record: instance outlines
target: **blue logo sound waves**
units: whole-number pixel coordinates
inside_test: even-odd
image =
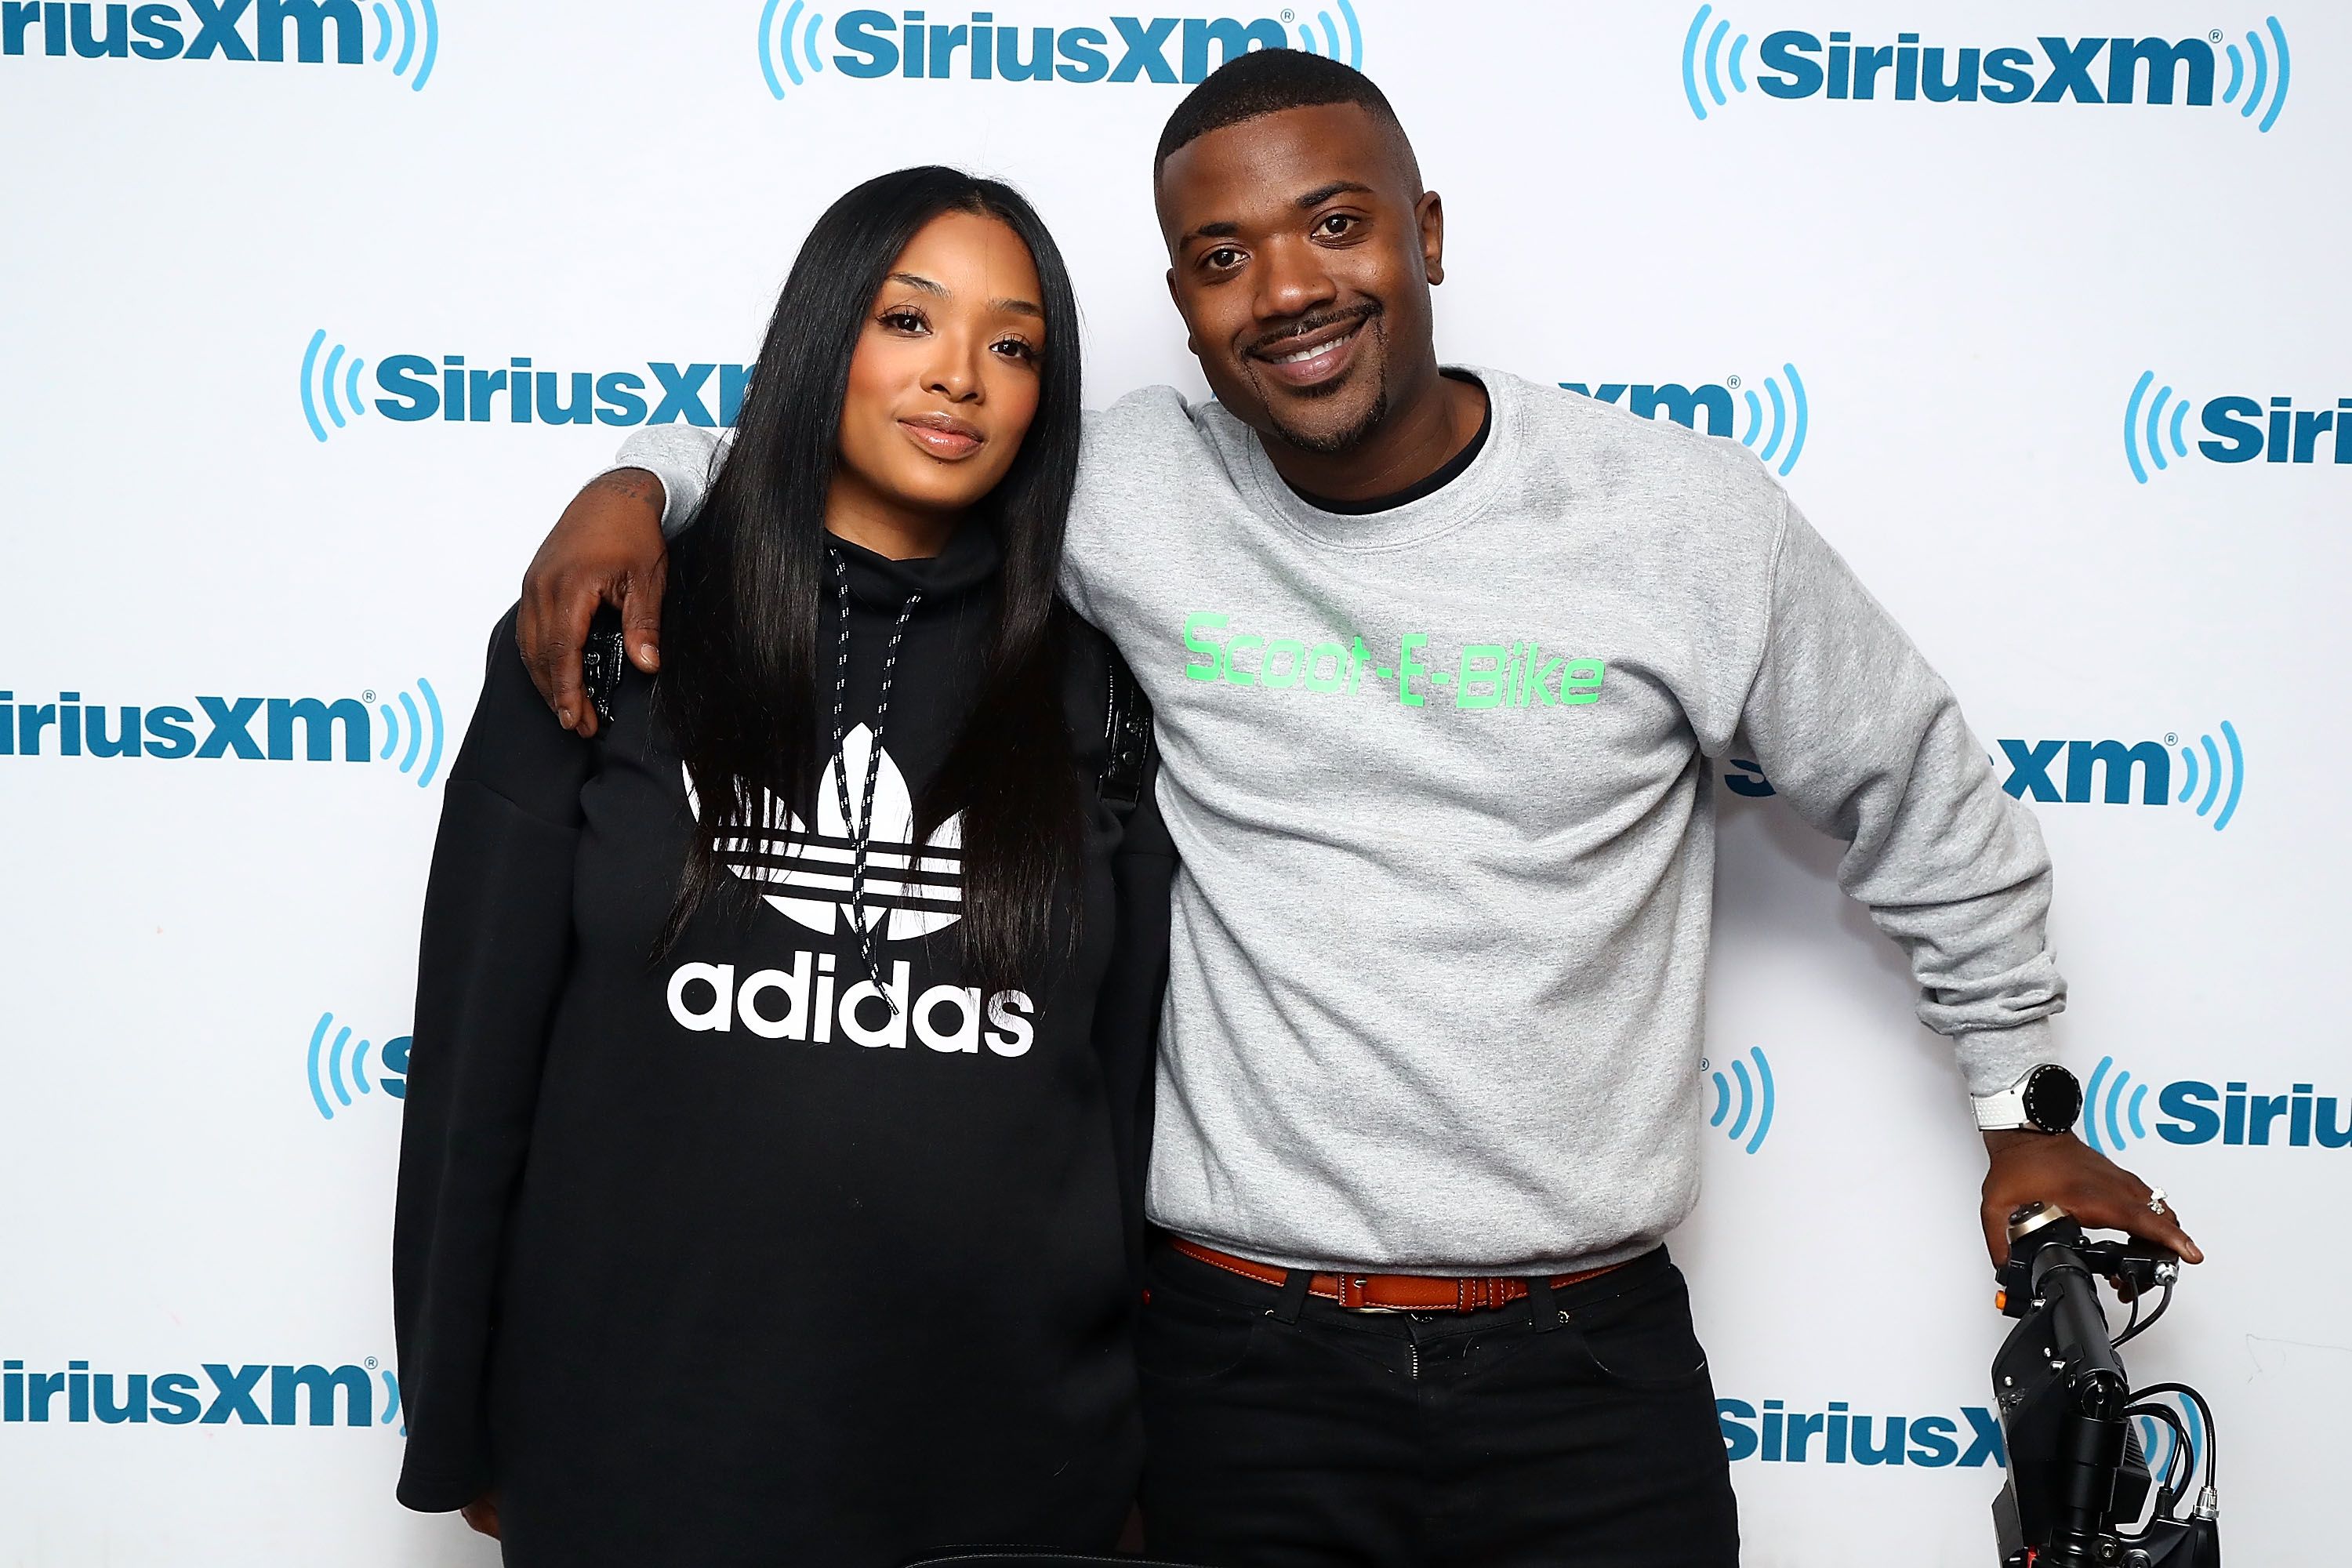
[[[0,6],[0,56],[24,56],[32,31],[38,26],[39,52],[47,57],[150,61],[172,60],[287,63],[288,34],[294,35],[294,63],[354,65],[390,62],[390,72],[420,91],[431,75],[437,56],[439,29],[434,0],[392,0],[392,7],[374,0],[373,52],[358,0],[190,0],[193,16],[175,4],[100,5],[83,0],[21,0]],[[247,13],[254,18],[250,30],[240,30]]]
[[[786,90],[777,73],[780,65],[793,88],[803,85],[804,80],[799,62],[803,60],[811,76],[824,69],[815,41],[824,19],[822,14],[807,8],[803,0],[793,0],[777,25],[781,0],[765,0],[759,25],[759,47],[762,73],[771,96],[781,100]],[[801,21],[804,10],[807,14],[804,27]]]
[[[2236,103],[2242,118],[2252,119],[2259,111],[2262,115],[2257,130],[2266,133],[2272,130],[2284,104],[2290,84],[2292,62],[2285,34],[2274,15],[2264,21],[2272,47],[2266,50],[2263,36],[2250,29],[2245,36],[2247,49],[2243,56],[2235,43],[2227,46],[2226,56],[2230,64],[2230,77],[2221,99],[2225,104]],[[2252,76],[2242,102],[2239,99],[2247,57],[2252,59]],[[2274,81],[2272,62],[2273,54],[2276,62]]]
[[[1781,452],[1784,431],[1789,435],[1784,455],[1780,456],[1776,471],[1784,477],[1790,473],[1802,452],[1809,423],[1809,406],[1804,386],[1792,363],[1784,363],[1781,371],[1789,385],[1785,396],[1780,378],[1766,376],[1765,384],[1770,405],[1769,435],[1758,448],[1758,437],[1764,428],[1763,406],[1752,386],[1742,391],[1749,420],[1740,437],[1741,444],[1758,451],[1759,457],[1769,466]]]
[[[1349,0],[1337,0],[1346,35],[1344,58],[1339,32],[1335,26],[1331,12],[1325,10],[1318,13],[1320,36],[1302,18],[1295,18],[1292,11],[1286,8],[1281,14],[1282,20],[1296,23],[1299,36],[1298,47],[1305,52],[1322,55],[1336,60],[1342,59],[1353,68],[1361,69],[1362,44],[1360,26]]]
[[[1729,103],[1723,85],[1727,74],[1735,92],[1746,92],[1748,85],[1742,68],[1742,58],[1750,38],[1744,32],[1732,38],[1727,52],[1724,42],[1733,33],[1730,22],[1717,18],[1711,31],[1706,25],[1714,15],[1713,5],[1701,5],[1684,40],[1682,78],[1687,101],[1696,117],[1703,121],[1708,117],[1707,98],[1718,108]],[[1700,81],[1702,60],[1706,90],[1703,97]]]
[[[2222,107],[2267,133],[2277,122],[2291,86],[2292,58],[2284,31],[2274,16],[2245,32],[2243,50],[2218,27],[2200,37],[2042,37],[2006,45],[1950,47],[1916,31],[1897,31],[1888,42],[1874,42],[1845,30],[1774,29],[1758,39],[1751,64],[1748,37],[1708,4],[1699,6],[1683,37],[1679,72],[1686,104],[1700,121],[1752,89],[1766,99],[2009,105],[2076,104]],[[2216,97],[2218,68],[2227,58],[2227,82]]]
[[[2081,1122],[2084,1140],[2095,1150],[2112,1154],[2121,1152],[2127,1138],[2140,1140],[2149,1136],[2143,1111],[2152,1086],[2146,1082],[2133,1083],[2131,1072],[2117,1066],[2112,1057],[2102,1057],[2085,1087]]]
[[[2125,416],[2124,439],[2128,464],[2137,482],[2147,483],[2150,465],[2158,472],[2170,467],[2166,449],[2168,443],[2171,457],[2187,458],[2189,449],[2182,430],[2193,405],[2186,396],[2172,402],[2174,389],[2168,384],[2158,389],[2151,400],[2147,394],[2156,379],[2154,371],[2145,372],[2135,384],[2128,397]],[[2170,410],[2168,424],[2165,414],[2168,403]]]
[[[431,74],[437,54],[439,28],[434,0],[393,0],[398,11],[397,24],[382,0],[376,0],[373,6],[377,37],[372,59],[383,62],[397,38],[398,53],[391,66],[394,75],[408,79],[412,90],[422,90]]]
[[[363,1037],[352,1046],[353,1028],[337,1025],[331,1013],[321,1014],[310,1037],[307,1057],[308,1085],[315,1106],[322,1119],[332,1121],[337,1107],[352,1107],[354,1091],[363,1096],[373,1091],[368,1072],[368,1057],[374,1045]],[[388,1098],[405,1099],[405,1078],[413,1038],[405,1034],[383,1042],[375,1066],[381,1089]]]
[[[315,438],[321,443],[328,439],[328,430],[320,416],[321,408],[336,430],[347,426],[346,409],[352,417],[366,415],[366,405],[359,392],[359,376],[366,360],[357,355],[347,356],[346,347],[339,342],[321,359],[320,351],[327,341],[323,328],[313,332],[301,361],[299,396],[305,418]]]
[[[1730,1063],[1730,1079],[1720,1069],[1712,1070],[1712,1081],[1716,1093],[1715,1108],[1708,1121],[1711,1128],[1723,1128],[1727,1116],[1732,1119],[1726,1135],[1752,1155],[1761,1148],[1770,1130],[1775,1110],[1775,1085],[1769,1061],[1760,1048],[1751,1047],[1744,1058],[1735,1058]],[[1748,1067],[1751,1060],[1756,1069],[1752,1077]],[[1702,1071],[1707,1071],[1710,1064],[1701,1061]]]
[[[2231,721],[2223,721],[2220,727],[2227,750],[2227,762],[2210,733],[2199,738],[2204,762],[2202,793],[2195,808],[2200,818],[2213,814],[2214,831],[2225,830],[2238,809],[2244,784],[2244,755],[2238,734]],[[2183,784],[2176,804],[2185,804],[2199,792],[2200,772],[2198,752],[2183,743],[2179,748],[2184,766]]]
[[[396,713],[390,703],[377,702],[383,729],[383,738],[378,760],[390,760],[395,750],[403,751],[398,764],[401,773],[413,773],[419,788],[428,787],[437,771],[444,751],[445,726],[441,707],[428,679],[419,677],[415,684],[423,699],[423,709],[408,691],[396,692],[400,710]],[[367,700],[375,700],[373,691],[362,694]]]

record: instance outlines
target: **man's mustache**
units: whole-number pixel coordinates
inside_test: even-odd
[[[1385,309],[1378,300],[1368,300],[1363,303],[1339,310],[1316,312],[1261,336],[1244,346],[1244,353],[1251,354],[1263,353],[1280,345],[1323,331],[1337,325],[1367,321],[1381,315]]]

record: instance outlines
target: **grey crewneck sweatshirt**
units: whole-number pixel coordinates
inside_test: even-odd
[[[1990,1093],[2052,1054],[2045,1024],[2065,994],[2043,938],[2051,868],[2032,816],[2000,789],[1949,689],[1745,448],[1497,372],[1473,370],[1492,398],[1493,431],[1475,462],[1436,493],[1370,516],[1321,512],[1284,485],[1255,435],[1219,406],[1150,387],[1090,417],[1063,584],[1075,606],[1116,640],[1153,701],[1163,757],[1160,802],[1181,855],[1148,1201],[1158,1224],[1237,1254],[1294,1267],[1515,1274],[1596,1266],[1645,1251],[1685,1216],[1696,1197],[1702,1008],[1715,851],[1713,774],[1736,737],[1803,818],[1848,844],[1838,878],[1910,957],[1926,1025],[1951,1037],[1971,1089]],[[674,524],[700,504],[714,434],[661,426],[633,434],[619,456],[662,477]]]

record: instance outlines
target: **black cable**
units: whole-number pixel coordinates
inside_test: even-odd
[[[2173,1478],[2176,1469],[2195,1463],[2195,1449],[2179,1413],[2167,1405],[2152,1403],[2127,1405],[2123,1413],[2126,1416],[2140,1415],[2164,1422],[2170,1428],[2176,1443],[2168,1457],[2167,1469],[2159,1479],[2157,1504],[2150,1515],[2150,1527],[2157,1518],[2176,1519],[2173,1509],[2189,1491],[2187,1484],[2176,1486]],[[2186,1479],[2193,1481],[2193,1473]]]
[[[2128,1325],[2126,1333],[2111,1342],[2115,1346],[2119,1346],[2153,1326],[2162,1317],[2171,1302],[2174,1287],[2170,1281],[2161,1287],[2162,1294],[2158,1307],[2143,1323],[2137,1321],[2138,1300],[2136,1295],[2134,1302],[2134,1324]]]
[[[2132,1392],[2130,1398],[2135,1402],[2158,1394],[2177,1394],[2196,1405],[2203,1419],[2205,1431],[2204,1458],[2204,1485],[2218,1490],[2218,1431],[2210,1406],[2201,1394],[2183,1384],[2176,1383],[2158,1383]]]
[[[2118,1335],[2111,1333],[2110,1343],[2116,1347],[2119,1347],[2126,1342],[2139,1331],[2139,1314],[2145,1292],[2136,1289],[2129,1301],[2130,1311],[2125,1331]]]

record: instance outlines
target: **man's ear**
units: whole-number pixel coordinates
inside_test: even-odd
[[[1433,286],[1443,284],[1444,272],[1443,257],[1444,240],[1444,218],[1442,198],[1435,191],[1427,191],[1418,199],[1413,209],[1420,236],[1426,280]]]

